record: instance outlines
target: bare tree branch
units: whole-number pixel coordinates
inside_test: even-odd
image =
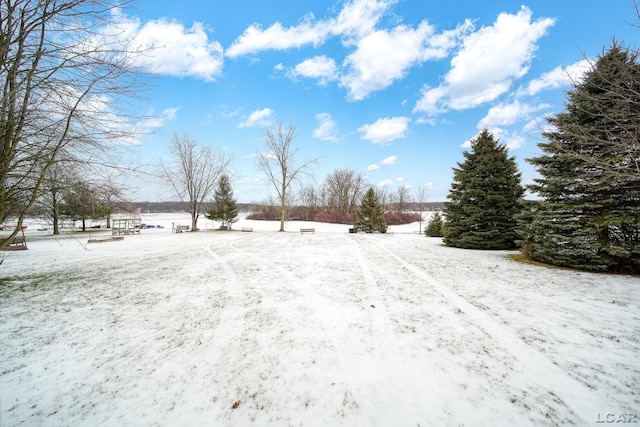
[[[119,9],[127,5],[127,0],[118,3],[106,0],[1,0],[0,8],[0,223],[15,217],[19,228],[27,214],[40,196],[48,171],[65,151],[72,152],[80,161],[97,159],[99,153],[107,153],[117,141],[135,134],[129,102],[144,87],[134,63],[137,51],[128,46],[128,41],[118,39],[108,29],[113,9]],[[0,239],[0,249],[7,245],[14,236]]]
[[[231,159],[224,151],[212,151],[210,147],[199,145],[197,141],[187,134],[173,134],[170,146],[170,153],[172,160],[160,162],[164,177],[181,201],[188,201],[192,222],[190,231],[197,231],[197,221],[200,215],[205,213],[204,203],[212,194],[219,178],[229,166]]]
[[[298,151],[298,145],[292,145],[297,136],[295,126],[291,125],[287,130],[283,129],[282,123],[278,122],[276,128],[271,130],[267,130],[263,141],[269,151],[258,153],[258,163],[260,167],[265,173],[268,179],[273,185],[280,201],[280,231],[285,232],[284,225],[286,217],[287,193],[291,184],[302,174],[309,174],[311,165],[315,163],[317,159],[307,161],[297,166],[295,164],[295,158]]]

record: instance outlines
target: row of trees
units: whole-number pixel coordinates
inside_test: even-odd
[[[445,244],[456,247],[482,249],[506,249],[520,247],[525,254],[536,260],[561,266],[598,271],[640,271],[640,66],[637,52],[614,42],[610,48],[595,60],[590,71],[569,91],[566,110],[548,119],[549,129],[542,134],[547,141],[538,144],[543,154],[527,160],[536,167],[540,175],[528,188],[539,196],[540,200],[524,202],[520,176],[513,157],[508,156],[506,147],[497,143],[492,134],[485,129],[472,141],[471,152],[464,152],[465,160],[454,169],[454,179],[444,211],[446,222],[441,226]]]
[[[333,169],[319,185],[303,184],[287,192],[286,209],[286,219],[292,219],[349,224],[354,222],[357,210],[366,192],[371,186],[363,175],[351,168]],[[374,191],[391,225],[416,221],[422,217],[415,212],[427,210],[426,191],[417,192],[415,200],[411,195],[407,187],[401,187],[391,193],[387,187],[375,187]],[[266,200],[260,205],[255,205],[250,219],[274,219],[280,217],[280,206],[275,206],[281,202],[274,200]],[[421,200],[418,194],[422,194]]]
[[[67,175],[45,182],[43,193],[34,206],[31,214],[44,220],[53,225],[53,234],[60,234],[60,224],[63,220],[82,221],[82,230],[86,231],[86,223],[88,219],[96,219],[107,218],[107,227],[110,227],[110,218],[113,211],[119,209],[120,191],[118,187],[102,186],[97,186],[75,175]]]
[[[637,52],[616,42],[595,60],[590,71],[569,91],[566,110],[549,119],[549,128],[543,134],[546,141],[539,145],[542,155],[529,159],[541,176],[528,188],[541,199],[526,203],[515,161],[486,129],[479,134],[456,169],[444,216],[443,233],[447,244],[460,247],[492,249],[518,247],[531,258],[559,265],[594,270],[640,270],[640,69]],[[7,245],[18,231],[26,215],[39,207],[50,214],[56,228],[59,215],[82,218],[108,214],[121,188],[99,177],[107,165],[123,164],[115,155],[137,133],[132,101],[146,85],[134,64],[142,53],[109,29],[109,22],[128,1],[93,0],[5,0],[0,5],[0,223],[17,217],[15,233],[0,240],[0,249]],[[198,144],[187,135],[174,135],[172,142],[173,157],[161,166],[165,177],[180,198],[189,204],[193,229],[230,163],[229,155]],[[279,201],[280,231],[284,231],[287,207],[293,197],[293,182],[308,173],[316,158],[298,163],[295,126],[279,126],[265,133],[266,151],[259,155],[259,164],[273,186]],[[388,198],[385,190],[370,190],[359,173],[344,168],[329,175],[321,188],[307,187],[299,191],[305,206],[312,210],[320,199],[326,208],[358,217],[357,205],[368,207],[372,191],[384,212]],[[401,211],[409,196],[407,187],[398,189],[394,202]],[[418,190],[419,206],[425,199],[424,190]]]
[[[2,0],[0,7],[0,224],[11,218],[17,218],[17,226],[13,235],[0,239],[0,249],[6,246],[18,231],[28,213],[47,197],[52,197],[50,208],[57,213],[61,194],[66,193],[65,207],[70,208],[73,204],[71,187],[64,185],[70,180],[56,178],[66,171],[81,171],[76,176],[99,176],[104,164],[117,164],[120,160],[113,157],[136,131],[135,123],[140,117],[132,108],[132,101],[146,85],[135,65],[135,58],[143,53],[109,30],[112,20],[129,2],[125,0],[117,3],[107,0]],[[77,196],[85,190],[75,185]],[[90,184],[92,179],[84,178]]]
[[[308,160],[298,163],[297,155],[299,147],[294,143],[297,135],[295,126],[291,125],[286,129],[279,122],[274,129],[266,131],[264,142],[267,150],[258,154],[259,165],[276,192],[279,204],[280,231],[284,231],[285,221],[288,216],[288,207],[292,206],[295,195],[293,185],[301,177],[310,175],[312,165],[316,163],[317,159]],[[327,176],[322,186],[318,188],[312,185],[302,186],[298,193],[304,212],[304,220],[329,220],[333,222],[354,223],[358,206],[369,186],[364,176],[352,169],[336,169]],[[400,213],[410,200],[409,189],[401,186],[393,196],[387,193],[387,188],[383,187],[377,191],[376,198],[381,202],[383,211],[388,200],[392,200],[397,203]],[[418,196],[420,207],[426,200],[426,192],[420,189]]]

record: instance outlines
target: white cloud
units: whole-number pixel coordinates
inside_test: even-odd
[[[248,177],[246,178],[238,179],[235,184],[242,185],[247,185],[258,184],[263,182],[263,178],[253,177]]]
[[[231,45],[226,51],[226,55],[230,57],[237,57],[250,54],[254,54],[267,50],[284,50],[301,47],[310,44],[316,46],[323,44],[329,36],[343,36],[343,42],[347,45],[353,44],[353,40],[357,40],[372,31],[382,15],[395,0],[353,0],[345,3],[337,17],[325,20],[317,20],[311,15],[307,15],[296,26],[284,27],[279,21],[263,30],[261,25],[255,23],[248,27]]]
[[[360,139],[369,140],[375,144],[385,145],[397,139],[406,137],[407,135],[410,118],[406,117],[394,117],[390,118],[382,118],[371,124],[364,125],[358,128],[358,132],[361,134]]]
[[[523,131],[529,133],[534,132],[538,133],[544,131],[547,122],[546,121],[544,117],[539,117],[531,119],[523,128]]]
[[[474,107],[494,100],[508,90],[514,81],[522,77],[528,70],[539,40],[554,23],[554,19],[546,18],[532,21],[532,12],[524,5],[517,14],[501,13],[492,26],[483,28],[465,37],[460,51],[451,59],[451,68],[445,76],[443,85],[433,89],[425,88],[422,97],[416,105],[414,112],[423,112],[432,115],[450,109],[460,110]]]
[[[313,135],[314,137],[319,139],[337,142],[338,140],[336,133],[336,122],[332,118],[330,114],[326,113],[318,113],[315,117],[320,123],[318,127],[314,130]]]
[[[252,112],[246,120],[238,124],[238,128],[244,128],[260,126],[269,126],[273,123],[274,111],[269,108],[264,108],[259,110]]]
[[[85,95],[79,89],[70,85],[64,85],[63,90],[48,91],[44,106],[52,106],[51,114],[62,120],[57,106],[62,105],[69,107],[79,102],[77,110],[78,120],[86,124],[85,132],[93,132],[104,137],[108,137],[109,142],[115,145],[139,145],[143,143],[142,138],[158,129],[163,127],[177,116],[178,107],[166,108],[159,115],[152,111],[142,116],[127,114],[118,103],[118,98],[102,94]]]
[[[505,145],[510,150],[514,150],[519,148],[525,145],[526,139],[522,135],[515,131],[509,133],[509,131],[503,128],[495,127],[489,130],[494,136],[494,137],[500,144]]]
[[[198,78],[207,81],[213,81],[221,74],[223,67],[223,47],[219,42],[210,40],[204,24],[197,22],[188,29],[181,23],[164,19],[142,22],[136,19],[121,17],[114,31],[118,31],[118,37],[129,42],[131,47],[143,51],[136,58],[139,64],[152,73],[182,77],[187,76]]]
[[[434,118],[419,117],[414,120],[414,123],[419,124],[427,124],[433,126],[435,126],[437,122],[436,121]]]
[[[388,179],[382,181],[377,184],[378,187],[382,187],[389,186],[394,184],[396,183],[392,180]]]
[[[264,30],[261,25],[254,23],[245,30],[241,36],[237,38],[227,50],[226,55],[232,58],[245,55],[257,53],[266,50],[285,50],[300,47],[308,44],[319,45],[324,42],[328,34],[324,24],[315,22],[312,16],[306,16],[299,25],[290,27],[284,27],[279,21]]]
[[[431,88],[425,85],[421,91],[421,97],[417,102],[413,112],[422,112],[430,116],[433,116],[447,111],[446,107],[442,105],[441,100],[448,95],[448,88],[445,86],[440,86],[435,88]]]
[[[386,158],[380,162],[381,164],[386,165],[394,165],[397,161],[398,157],[396,155],[392,155],[392,156]]]
[[[295,68],[288,73],[290,77],[295,78],[299,76],[318,79],[320,85],[326,85],[328,82],[337,78],[337,66],[335,60],[323,55],[322,56],[318,56],[307,59],[295,66]]]
[[[526,139],[522,135],[515,131],[510,133],[506,129],[499,127],[494,127],[488,129],[494,137],[495,140],[499,142],[499,144],[505,145],[510,150],[514,150],[519,148],[525,145]],[[464,142],[460,147],[467,148],[471,148],[471,141],[479,135],[477,135],[472,138]]]
[[[389,30],[375,29],[382,17],[397,0],[347,0],[334,18],[319,20],[308,14],[296,25],[285,27],[278,21],[265,29],[257,23],[250,26],[227,48],[226,55],[232,57],[254,54],[267,50],[285,50],[310,45],[317,47],[323,44],[331,37],[339,37],[346,48],[356,47],[345,59],[342,68],[345,72],[340,78],[340,84],[347,89],[349,100],[362,100],[371,93],[388,87],[398,80],[404,78],[410,68],[432,59],[445,58],[458,43],[460,38],[473,27],[468,20],[453,30],[436,33],[435,29],[424,20],[416,26],[401,25]],[[317,56],[301,63],[288,73],[289,77],[306,77],[317,78],[322,85],[338,78],[339,67],[334,60],[323,56]]]
[[[240,110],[238,109],[236,109],[231,111],[225,110],[221,113],[223,118],[232,118],[240,114]]]
[[[510,135],[505,135],[504,139],[502,139],[502,143],[506,145],[509,150],[515,150],[525,145],[526,140],[523,136],[513,131]]]
[[[441,34],[435,34],[435,29],[424,20],[415,28],[403,25],[395,27],[391,30],[381,30],[373,31],[358,41],[356,50],[345,58],[343,67],[347,70],[341,81],[341,85],[348,89],[348,98],[352,100],[360,100],[368,96],[371,92],[387,88],[396,80],[404,78],[410,68],[432,59],[438,59],[446,57],[450,49],[454,47],[458,38],[471,26],[468,21],[454,30],[445,32]]]
[[[368,166],[367,169],[368,172],[380,169],[380,166],[376,164],[372,164]]]
[[[566,67],[559,66],[552,70],[543,74],[537,79],[533,80],[523,89],[519,90],[518,95],[534,95],[544,90],[557,88],[571,85],[576,82],[579,82],[587,71],[591,69],[591,64],[590,60],[584,59]]]
[[[491,107],[487,114],[478,124],[478,129],[500,126],[507,126],[512,124],[519,120],[527,119],[534,113],[550,107],[548,104],[540,104],[535,106],[516,100],[508,104],[499,104]]]
[[[172,121],[177,115],[178,109],[180,108],[176,107],[164,109],[161,114],[157,116],[153,116],[145,120],[141,123],[141,127],[147,131],[158,129],[165,126],[167,122]]]
[[[336,18],[330,21],[329,26],[331,33],[343,37],[343,43],[347,46],[355,45],[359,40],[374,30],[376,25],[387,10],[397,0],[353,0],[346,3]]]

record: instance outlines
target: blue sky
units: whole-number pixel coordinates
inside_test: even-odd
[[[362,173],[373,186],[387,185],[389,192],[406,185],[413,194],[419,186],[427,188],[430,201],[445,201],[450,187],[453,169],[472,138],[485,126],[491,130],[516,158],[526,184],[536,173],[523,159],[539,154],[536,146],[545,116],[562,111],[570,75],[578,79],[587,62],[611,44],[612,37],[634,47],[640,31],[632,0],[534,1],[527,3],[503,1],[434,2],[423,0],[356,0],[340,1],[260,0],[208,1],[142,0],[116,18],[136,45],[155,47],[140,63],[152,76],[144,111],[157,117],[146,125],[153,131],[132,147],[132,160],[152,165],[168,155],[167,145],[173,133],[188,133],[200,142],[233,155],[231,173],[235,196],[241,202],[264,201],[273,191],[257,164],[255,154],[264,150],[264,132],[278,121],[298,127],[299,162],[319,158],[313,170],[317,186],[334,169],[350,168]],[[163,185],[151,181],[140,184],[130,198],[140,201],[178,200]]]

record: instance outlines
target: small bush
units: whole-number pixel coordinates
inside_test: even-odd
[[[420,215],[415,213],[391,212],[385,213],[385,220],[387,225],[401,225],[416,222],[420,220]]]
[[[306,208],[302,207],[293,207],[287,209],[287,220],[314,221],[326,223],[341,224],[354,224],[355,220],[355,214],[349,213],[334,209]],[[387,225],[401,225],[419,221],[421,215],[413,213],[389,212],[385,214],[385,220]],[[261,206],[257,206],[247,217],[247,219],[258,220],[279,220],[280,217],[279,208],[275,207]]]
[[[444,224],[440,212],[436,212],[429,222],[425,231],[425,234],[430,237],[443,237],[444,233],[443,232]]]
[[[355,219],[353,214],[349,214],[341,211],[335,210],[327,210],[316,213],[313,217],[313,220],[319,222],[331,223],[338,224],[353,224]]]

